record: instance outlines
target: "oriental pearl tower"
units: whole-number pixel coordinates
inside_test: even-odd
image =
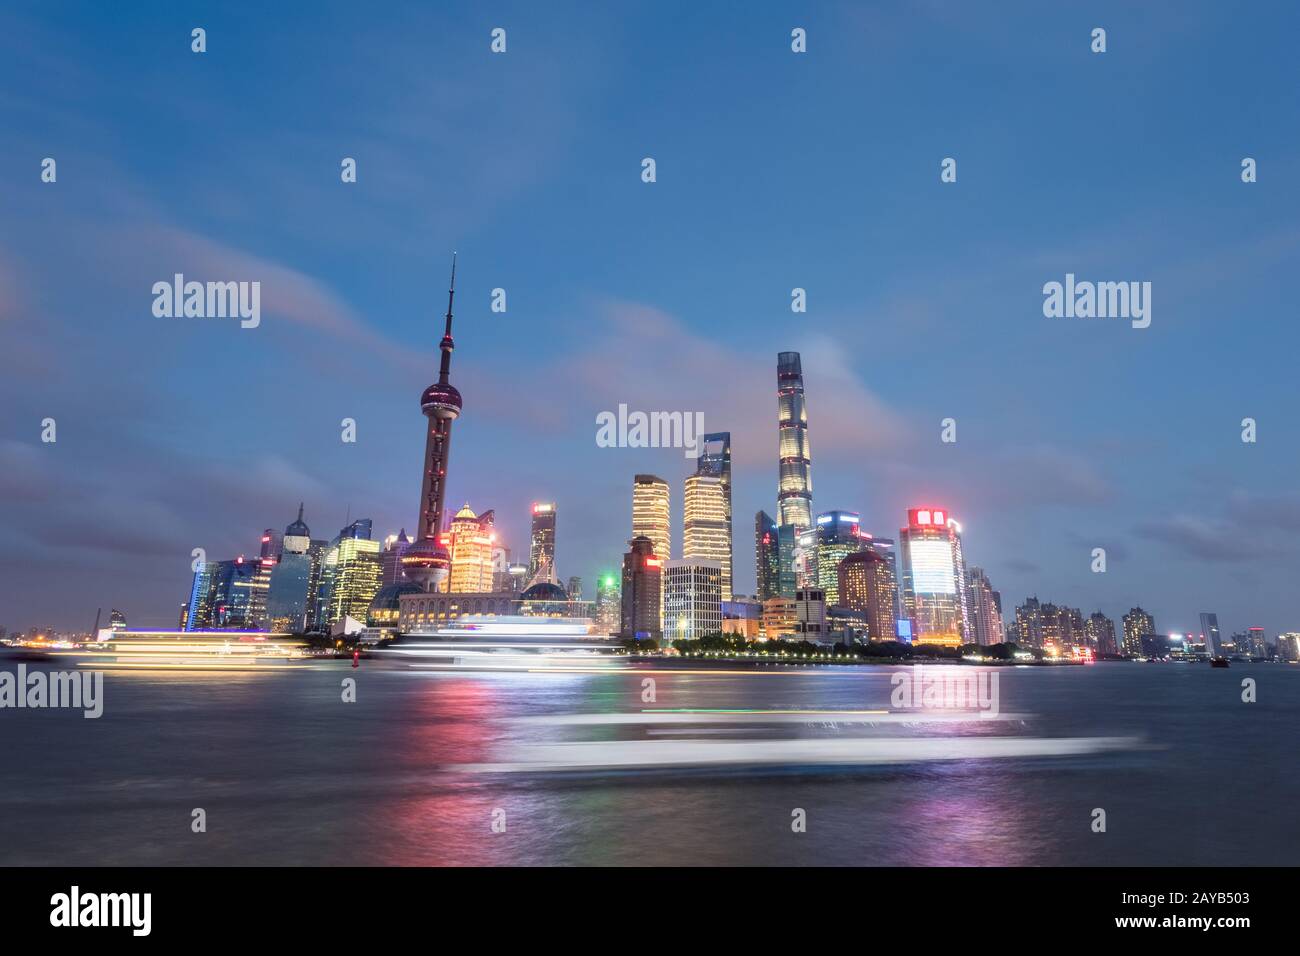
[[[445,331],[440,343],[441,357],[438,380],[424,391],[421,400],[421,409],[427,419],[427,433],[417,539],[402,557],[402,564],[408,579],[420,585],[426,591],[436,591],[449,575],[451,559],[447,549],[440,543],[452,422],[459,416],[463,401],[458,390],[449,383],[450,360],[454,345],[451,332],[456,258],[453,254],[448,306],[445,321]]]

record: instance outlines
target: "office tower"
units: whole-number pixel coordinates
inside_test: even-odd
[[[968,573],[968,604],[970,608],[973,638],[975,643],[984,646],[1002,643],[1004,638],[999,602],[983,569],[973,566]]]
[[[450,538],[451,569],[448,580],[450,591],[454,593],[480,593],[490,591],[492,586],[492,551],[495,544],[494,511],[490,510],[479,516],[466,503],[452,520],[448,533]]]
[[[683,506],[683,556],[717,561],[721,567],[724,599],[731,599],[731,541],[724,490],[721,479],[715,476],[696,473],[686,479]]]
[[[115,608],[111,610],[109,621],[110,625],[110,629],[114,632],[126,630],[127,626],[127,622],[124,613]]]
[[[847,555],[840,561],[837,570],[838,605],[866,614],[869,641],[892,641],[897,639],[896,579],[891,558],[870,547]]]
[[[808,530],[812,523],[811,505],[812,489],[810,474],[810,449],[800,354],[796,352],[781,352],[778,356],[778,375],[779,482],[778,491],[779,524]]]
[[[663,560],[655,555],[653,543],[647,536],[635,536],[629,542],[630,549],[623,559],[621,594],[621,634],[624,638],[649,639],[658,640],[662,635],[661,612]]]
[[[1124,635],[1123,640],[1123,654],[1130,656],[1142,656],[1143,652],[1142,643],[1143,636],[1156,635],[1155,624],[1152,616],[1139,607],[1134,607],[1122,617]]]
[[[1097,657],[1113,657],[1118,655],[1119,649],[1116,637],[1114,622],[1100,611],[1091,613],[1085,625],[1085,632],[1089,643],[1094,649]]]
[[[1285,632],[1278,635],[1278,655],[1283,661],[1294,662],[1300,661],[1300,632]],[[0,632],[0,637],[4,636]]]
[[[1212,656],[1220,655],[1221,642],[1217,614],[1210,612],[1199,612],[1201,637],[1206,646],[1206,652]]]
[[[817,515],[812,536],[809,577],[814,585],[825,593],[827,606],[834,606],[842,603],[839,587],[839,565],[847,556],[861,550],[866,543],[860,531],[860,516],[856,513],[838,510],[833,510]]]
[[[582,578],[578,576],[569,576],[565,589],[570,601],[581,601],[583,587],[582,582]]]
[[[268,609],[269,589],[271,577],[282,550],[282,536],[274,529],[268,528],[263,532],[250,595],[249,622],[251,628],[264,630],[268,629]]]
[[[765,601],[780,593],[779,568],[780,570],[778,532],[776,523],[766,512],[758,511],[755,518],[756,591],[759,601]]]
[[[307,552],[311,565],[308,587],[307,616],[307,632],[312,633],[322,631],[317,625],[318,611],[320,606],[318,600],[323,583],[324,567],[324,559],[330,543],[325,539],[318,539],[312,538]]]
[[[325,631],[349,617],[365,623],[370,606],[381,586],[380,544],[366,537],[349,536],[341,533],[325,555],[323,576],[328,584],[321,587],[324,592],[323,619],[318,619],[317,624]]]
[[[520,593],[525,589],[528,579],[528,566],[524,564],[510,564],[507,569],[508,575],[508,590],[513,593]]]
[[[279,560],[272,569],[267,600],[267,617],[270,630],[279,632],[302,633],[307,627],[310,586],[312,576],[311,541],[310,530],[303,520],[303,507],[301,503],[297,519],[286,527],[283,535]]]
[[[535,578],[543,567],[549,568],[554,573],[556,521],[556,507],[554,503],[533,503],[532,508],[529,572],[530,579]]]
[[[665,612],[663,622],[664,639],[667,644],[679,640],[695,640],[707,634],[720,634],[722,629],[722,581],[723,567],[720,561],[689,556],[679,559],[670,560],[665,563],[663,584]]]
[[[1267,644],[1264,629],[1260,627],[1249,627],[1247,633],[1247,645],[1249,656],[1261,658],[1267,657]]]
[[[184,627],[186,631],[206,630],[212,626],[211,613],[211,602],[213,578],[218,568],[218,562],[201,562],[193,573],[188,606],[188,612]]]
[[[441,539],[452,423],[459,416],[463,405],[460,393],[449,381],[450,360],[454,345],[452,337],[452,306],[454,297],[455,260],[454,254],[444,335],[440,343],[441,358],[438,381],[427,388],[421,397],[421,409],[427,420],[419,519],[416,539],[401,560],[408,579],[418,584],[426,591],[436,591],[449,577],[451,557]]]
[[[633,498],[632,537],[645,536],[651,540],[656,555],[665,561],[671,557],[670,487],[666,481],[654,475],[639,474],[634,477]]]
[[[189,613],[189,605],[187,601],[181,605],[178,619],[177,630],[181,632],[186,631],[186,624]],[[3,629],[0,627],[0,639],[3,639]],[[96,635],[91,634],[92,638]]]
[[[381,559],[382,584],[385,586],[402,582],[407,579],[401,562],[411,543],[403,527],[397,535],[390,535],[384,540]]]
[[[970,630],[968,621],[964,563],[960,542],[960,526],[941,508],[913,508],[908,511],[908,526],[900,530],[900,543],[903,562],[903,590],[904,614],[911,621],[913,643],[957,646],[965,642]]]
[[[724,599],[733,592],[733,560],[732,556],[733,536],[731,437],[729,432],[706,433],[703,437],[703,451],[697,463],[697,474],[708,475],[718,478],[721,484],[725,512],[724,516],[726,549],[726,558],[719,558],[723,564],[723,589]]]
[[[236,559],[218,562],[212,580],[210,602],[211,607],[209,629],[248,630],[252,625],[250,611],[253,587],[257,572],[257,561],[248,561],[242,556]]]
[[[613,635],[619,633],[621,624],[621,589],[619,576],[612,572],[606,572],[598,576],[596,608],[596,617],[598,633]]]
[[[778,582],[780,595],[792,599],[798,584],[796,565],[797,540],[801,530],[791,525],[778,525]]]

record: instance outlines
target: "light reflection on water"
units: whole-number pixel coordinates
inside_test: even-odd
[[[745,769],[495,776],[464,773],[460,765],[491,762],[504,747],[557,738],[617,741],[645,734],[644,728],[603,725],[576,730],[511,720],[526,716],[638,712],[644,708],[888,709],[891,669],[859,668],[794,675],[657,674],[657,702],[642,704],[642,674],[421,673],[408,667],[367,662],[359,669],[323,662],[296,672],[264,675],[111,673],[105,677],[105,717],[86,721],[76,711],[0,711],[0,864],[395,864],[399,865],[800,864],[907,865],[1295,864],[1300,861],[1300,825],[1288,810],[1300,800],[1300,772],[1294,730],[1300,711],[1300,668],[1275,665],[1217,671],[1193,665],[1102,664],[1090,667],[1000,669],[1001,710],[1033,714],[1025,728],[977,724],[909,730],[918,735],[1140,736],[1165,746],[1131,753],[1039,760],[969,761],[862,769]],[[1260,703],[1240,702],[1242,676],[1260,681]],[[1094,835],[1089,826],[1094,806],[1107,809],[1108,833]],[[340,680],[358,678],[358,702],[342,704]],[[190,810],[207,810],[208,833],[190,833]],[[807,811],[807,833],[791,833],[792,809]],[[493,810],[505,811],[506,833],[491,832]]]

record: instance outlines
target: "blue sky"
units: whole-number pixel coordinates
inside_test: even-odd
[[[89,627],[97,605],[122,607],[133,625],[172,623],[186,592],[193,547],[216,558],[254,551],[261,528],[287,525],[301,499],[315,536],[332,537],[351,510],[385,532],[415,525],[423,428],[417,397],[434,375],[450,251],[460,251],[453,379],[466,399],[453,446],[449,507],[494,508],[509,543],[526,550],[529,502],[558,501],[558,572],[587,579],[617,564],[630,529],[631,476],[645,470],[671,480],[677,541],[686,461],[678,451],[597,448],[595,414],[618,408],[703,410],[707,428],[734,433],[737,587],[753,589],[752,514],[776,507],[775,353],[804,353],[816,509],[858,509],[868,529],[894,537],[909,505],[942,503],[964,524],[967,561],[985,567],[1009,609],[1028,595],[1116,615],[1141,603],[1164,630],[1195,628],[1197,611],[1217,610],[1222,628],[1300,629],[1294,587],[1300,519],[1294,362],[1299,151],[1291,5],[1085,4],[920,3],[407,4],[381,18],[352,3],[235,11],[213,4],[14,4],[0,14],[0,496],[0,626]],[[1085,279],[1152,282],[1153,324],[1044,318],[1041,287],[1070,271]],[[262,282],[263,324],[153,317],[150,287],[173,276]],[[1109,572],[1090,573],[1090,550],[1108,548]],[[808,29],[808,54],[790,53],[792,27]],[[939,443],[942,418],[958,419],[958,443]],[[958,183],[939,183],[939,162],[957,158]],[[341,418],[358,420],[358,444],[339,441]],[[1258,159],[1259,182],[1239,181],[1243,156]],[[358,183],[340,183],[342,157],[357,158]],[[489,32],[506,28],[508,53],[489,53]],[[1092,27],[1108,30],[1108,52],[1089,52]],[[790,313],[794,286],[808,289],[808,313]],[[1257,418],[1259,442],[1242,444],[1239,422]],[[207,29],[208,53],[190,52],[192,27]],[[58,183],[40,182],[40,161],[57,158]],[[508,312],[489,311],[491,288],[507,289]],[[57,419],[58,442],[40,442],[42,418]],[[640,182],[644,156],[656,158],[658,182]]]

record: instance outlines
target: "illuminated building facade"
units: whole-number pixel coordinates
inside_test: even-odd
[[[762,624],[763,636],[765,640],[775,640],[792,637],[796,634],[798,623],[795,598],[778,595],[763,601]]]
[[[614,635],[619,633],[621,625],[621,583],[619,575],[612,572],[603,572],[597,580],[596,619],[598,633]]]
[[[213,579],[219,568],[219,562],[201,562],[194,572],[184,630],[189,631],[204,630],[212,627],[211,599]]]
[[[242,557],[236,559],[218,562],[211,581],[210,609],[211,629],[218,630],[234,629],[238,630],[251,629],[253,624],[250,614],[251,600],[257,572],[257,564]]]
[[[717,476],[696,473],[686,478],[683,511],[683,556],[718,562],[721,568],[724,599],[729,600],[731,595],[731,541],[725,494],[721,479]]]
[[[363,623],[367,618],[368,610],[381,586],[380,542],[370,539],[370,520],[364,519],[343,529],[324,555],[322,581],[316,625],[319,630],[328,630],[348,616]]]
[[[968,576],[968,601],[972,631],[973,642],[985,646],[1002,643],[1004,639],[1004,632],[1001,610],[1000,594],[993,589],[983,569],[976,567],[971,567]]]
[[[666,562],[664,570],[664,609],[663,630],[666,643],[681,640],[694,640],[708,634],[717,634],[722,632],[722,581],[723,567],[720,561],[694,557],[686,557]]]
[[[1119,646],[1117,642],[1114,622],[1102,612],[1098,611],[1092,613],[1085,623],[1085,632],[1088,643],[1092,646],[1097,657],[1116,657],[1119,653]]]
[[[707,555],[722,562],[723,579],[722,586],[725,600],[731,595],[733,587],[732,541],[733,535],[731,438],[729,431],[704,434],[702,452],[697,464],[697,474],[715,477],[720,481],[724,510],[723,519],[726,547],[724,556]],[[690,550],[684,550],[684,554],[690,554]]]
[[[839,566],[847,556],[862,549],[865,544],[860,528],[860,515],[851,512],[835,510],[817,515],[810,550],[810,580],[825,593],[827,606],[832,606],[842,603],[839,588]]]
[[[900,529],[900,544],[903,563],[903,590],[904,612],[911,623],[913,643],[958,646],[966,641],[969,632],[964,563],[960,542],[960,527],[942,507],[909,509],[907,527]]]
[[[634,477],[633,498],[632,537],[644,536],[651,540],[656,555],[665,560],[671,557],[670,487],[666,481],[654,475],[639,474]]]
[[[840,562],[837,571],[837,604],[865,615],[869,641],[892,641],[897,639],[897,608],[896,604],[897,584],[891,559],[871,547],[846,555]]]
[[[793,598],[798,582],[797,564],[798,540],[801,530],[791,525],[778,525],[778,574],[779,592],[781,596]]]
[[[1154,618],[1139,607],[1134,607],[1122,617],[1124,637],[1122,650],[1125,655],[1137,657],[1143,655],[1143,648],[1142,637],[1156,634]]]
[[[1201,638],[1206,647],[1206,652],[1212,656],[1221,654],[1221,637],[1216,613],[1210,612],[1200,612],[1199,618],[1200,622]]]
[[[780,594],[779,570],[780,566],[778,531],[776,522],[766,512],[758,511],[755,517],[756,587],[758,600],[765,601]]]
[[[534,579],[543,568],[549,568],[554,571],[556,535],[556,504],[539,502],[532,505],[531,520],[529,577]]]
[[[494,511],[490,510],[478,516],[466,503],[452,520],[448,533],[451,559],[448,590],[455,593],[484,592],[492,590],[492,554],[495,544]]]
[[[621,619],[620,634],[625,638],[658,640],[662,636],[661,615],[663,572],[663,560],[654,553],[653,543],[647,536],[636,536],[629,541],[630,548],[623,561],[621,588]]]
[[[403,557],[410,546],[411,542],[403,527],[398,534],[389,536],[384,539],[381,557],[381,580],[383,586],[399,583],[407,579],[401,562]]]
[[[426,418],[426,448],[424,453],[418,529],[416,539],[402,557],[401,562],[407,578],[428,591],[439,590],[450,574],[451,557],[442,538],[447,474],[452,426],[464,406],[460,393],[449,381],[450,363],[454,345],[452,332],[455,268],[454,254],[444,335],[440,342],[441,359],[438,380],[424,391],[421,398],[421,409]]]
[[[782,351],[778,356],[777,384],[778,392],[779,464],[778,503],[780,525],[808,530],[812,524],[811,500],[812,496],[810,448],[800,353]]]
[[[310,586],[312,567],[310,530],[303,520],[303,508],[301,503],[297,519],[286,528],[282,539],[280,557],[271,572],[267,601],[268,626],[271,631],[283,633],[302,633],[307,629]]]

